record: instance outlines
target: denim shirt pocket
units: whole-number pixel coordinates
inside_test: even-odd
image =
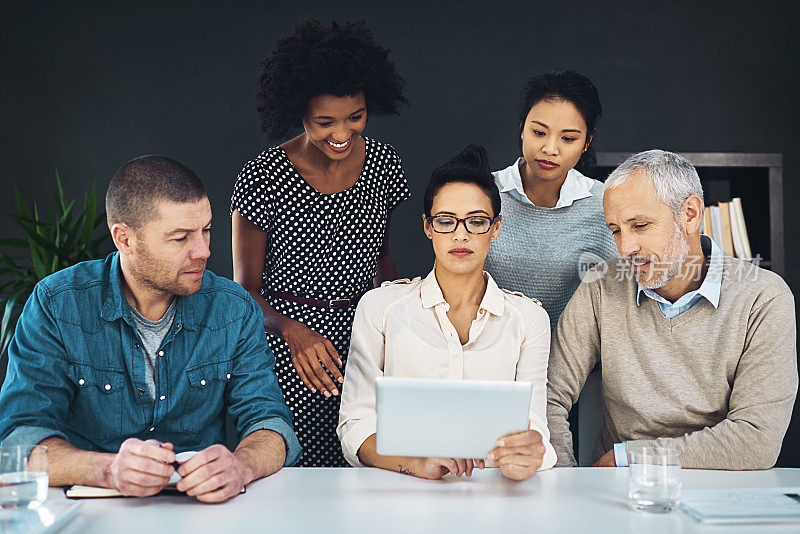
[[[75,395],[69,410],[72,428],[78,433],[91,441],[107,440],[123,435],[122,413],[125,377],[122,371],[105,370],[97,369],[91,366],[82,364],[71,364],[68,369],[68,377],[75,387]]]
[[[227,361],[208,363],[196,366],[186,371],[188,383],[188,392],[181,417],[181,429],[186,432],[197,433],[207,431],[214,421],[225,408],[225,388],[231,377],[233,361],[228,359]]]

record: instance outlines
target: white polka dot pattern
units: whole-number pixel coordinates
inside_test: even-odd
[[[383,240],[387,216],[396,205],[410,196],[399,157],[391,146],[366,138],[366,151],[364,167],[356,183],[347,190],[332,194],[320,194],[301,177],[280,147],[270,148],[246,164],[237,178],[230,207],[267,232],[268,240],[261,293],[277,311],[300,322],[329,339],[345,363],[355,309],[328,309],[293,303],[270,297],[271,291],[324,300],[350,298],[371,287],[376,272],[378,253]],[[294,415],[294,429],[303,448],[302,466],[347,466],[335,429],[338,419],[339,397],[326,398],[319,393],[313,394],[302,383],[292,365],[288,346],[281,338],[267,334],[269,345],[276,357],[276,373],[287,403]]]

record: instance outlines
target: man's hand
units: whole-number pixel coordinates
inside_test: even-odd
[[[155,495],[161,491],[175,471],[171,464],[175,461],[172,443],[161,444],[155,440],[142,441],[135,438],[130,438],[123,442],[119,451],[115,456],[109,467],[109,485],[125,495],[140,497]]]
[[[616,467],[614,451],[615,450],[611,449],[602,456],[598,461],[593,464],[593,467]]]
[[[408,463],[399,465],[399,472],[410,475],[432,480],[437,480],[450,473],[457,477],[464,475],[470,477],[474,468],[484,469],[485,465],[483,460],[443,458],[418,458]]]
[[[545,447],[540,433],[529,429],[523,432],[504,436],[498,440],[498,447],[492,450],[488,455],[489,465],[499,467],[505,477],[514,480],[522,480],[532,477],[542,465],[545,452]]]
[[[178,472],[183,478],[177,483],[177,489],[202,502],[215,503],[222,502],[239,494],[244,486],[254,479],[251,470],[223,445],[215,444],[201,451],[179,467]]]

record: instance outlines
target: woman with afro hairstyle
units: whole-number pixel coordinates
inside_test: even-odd
[[[369,115],[393,115],[407,102],[403,94],[404,81],[388,58],[389,50],[378,45],[364,22],[323,25],[314,19],[301,22],[290,36],[276,40],[271,55],[264,59],[256,93],[256,106],[263,130],[277,140],[300,134],[264,151],[245,164],[237,178],[232,198],[233,256],[234,277],[261,306],[269,345],[276,358],[275,370],[287,403],[294,413],[294,429],[304,450],[300,466],[347,466],[336,432],[339,408],[339,397],[356,304],[362,295],[377,284],[397,277],[389,249],[388,240],[391,211],[410,194],[399,157],[391,146],[362,136]]]

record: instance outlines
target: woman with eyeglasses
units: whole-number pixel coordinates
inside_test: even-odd
[[[358,305],[355,316],[337,430],[346,459],[354,466],[373,466],[433,480],[448,474],[470,476],[475,467],[485,468],[484,461],[460,458],[410,458],[381,456],[376,451],[375,381],[378,376],[529,381],[533,384],[529,431],[498,437],[504,443],[489,453],[489,465],[499,467],[504,476],[518,480],[532,477],[538,470],[550,468],[557,461],[546,424],[546,381],[550,336],[548,314],[536,300],[500,289],[483,267],[491,242],[501,234],[500,196],[489,169],[485,149],[472,144],[450,161],[434,170],[424,196],[423,232],[431,240],[436,260],[434,269],[426,277],[389,283],[366,294]]]
[[[551,328],[555,327],[562,312],[580,283],[582,274],[595,263],[618,256],[615,242],[606,226],[602,203],[604,184],[585,175],[591,171],[596,159],[592,145],[601,111],[601,105],[597,90],[587,77],[572,71],[551,71],[532,77],[523,89],[519,110],[520,157],[508,167],[493,173],[503,201],[504,231],[493,244],[485,266],[501,286],[539,298],[550,316]]]
[[[363,22],[323,25],[314,19],[301,22],[292,34],[275,42],[271,55],[263,61],[255,100],[263,128],[275,140],[299,134],[266,150],[247,162],[237,177],[231,205],[234,279],[243,286],[261,307],[269,346],[276,358],[275,370],[286,401],[293,413],[294,430],[304,450],[299,465],[307,467],[346,466],[336,434],[342,373],[357,301],[375,283],[396,278],[396,270],[389,251],[388,237],[392,210],[410,196],[401,161],[393,147],[362,135],[369,116],[396,114],[405,100],[402,80],[384,47],[379,46]]]

